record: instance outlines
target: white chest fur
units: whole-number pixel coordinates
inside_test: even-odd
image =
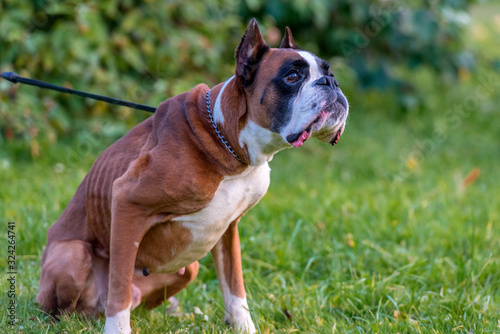
[[[224,178],[217,190],[212,200],[207,207],[197,212],[187,215],[177,217],[173,220],[178,222],[190,230],[192,236],[192,240],[186,248],[173,256],[172,260],[161,270],[167,272],[177,270],[203,257],[212,249],[231,223],[245,212],[255,205],[264,195],[267,191],[270,180],[270,169],[267,163],[260,166],[250,166],[241,174],[234,176]]]

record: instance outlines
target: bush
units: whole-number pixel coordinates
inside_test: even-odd
[[[221,0],[206,0],[202,2],[152,0],[147,2],[128,1],[118,2],[110,0],[86,3],[76,0],[63,1],[55,0],[0,2],[0,71],[16,71],[19,75],[34,78],[77,89],[155,106],[167,98],[189,89],[201,82],[219,83],[234,71],[234,49],[239,41],[244,27],[231,1]],[[100,132],[99,118],[113,113],[133,124],[150,114],[91,100],[21,85],[12,85],[3,79],[0,83],[0,141],[20,140],[31,145],[32,154],[37,155],[38,147],[53,142],[62,135],[69,134],[83,126]]]
[[[473,69],[474,59],[471,54],[463,50],[462,35],[464,28],[469,22],[467,11],[474,0],[450,0],[432,1],[424,0],[402,1],[362,0],[358,1],[346,0],[317,0],[299,1],[277,0],[247,0],[241,5],[240,12],[247,19],[254,17],[279,27],[287,25],[293,30],[296,40],[302,42],[305,49],[312,50],[325,57],[339,56],[355,71],[358,84],[361,88],[376,88],[382,90],[392,89],[399,93],[400,106],[403,110],[414,107],[418,101],[416,93],[410,79],[402,79],[397,72],[398,67],[413,69],[423,66],[431,68],[441,79],[454,78],[462,68]]]
[[[75,0],[49,0],[5,2],[0,0],[0,69],[61,85],[154,106],[169,97],[190,89],[199,82],[213,84],[225,80],[234,70],[234,50],[249,19],[256,16],[272,47],[279,43],[284,26],[290,26],[297,42],[306,48],[334,61],[340,73],[352,73],[351,79],[340,83],[345,87],[373,88],[396,91],[401,109],[411,108],[418,104],[418,97],[409,79],[404,80],[398,71],[408,68],[413,69],[424,65],[443,77],[453,77],[461,68],[473,66],[473,58],[462,50],[460,35],[468,20],[466,12],[472,0],[416,1],[382,1],[320,0],[298,1],[274,0],[247,0],[241,3],[231,0],[182,1],[178,0],[120,1],[107,0],[85,3]],[[3,79],[0,83],[0,143],[19,141],[24,148],[28,144],[34,157],[45,147],[65,135],[70,135],[77,131],[103,131],[101,119],[110,114],[118,118],[114,133],[119,137],[129,126],[150,115],[143,112],[31,87],[10,84]]]

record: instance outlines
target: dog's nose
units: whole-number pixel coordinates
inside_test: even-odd
[[[326,86],[330,87],[331,89],[335,89],[335,87],[338,87],[338,84],[334,77],[330,76],[324,76],[316,80],[315,85]]]

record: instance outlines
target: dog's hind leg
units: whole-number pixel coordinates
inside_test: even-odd
[[[70,313],[76,311],[89,315],[96,315],[97,311],[96,307],[97,299],[92,271],[92,252],[90,244],[79,240],[54,241],[45,251],[44,260],[41,271],[39,290],[36,300],[46,312],[52,315],[58,315],[64,313]]]
[[[196,278],[199,267],[198,261],[197,261],[187,266],[177,273],[167,274],[157,273],[159,274],[151,274],[147,276],[134,276],[133,284],[141,290],[142,300],[147,308],[150,309],[157,307],[183,289],[192,281]],[[174,301],[171,306],[176,306]]]

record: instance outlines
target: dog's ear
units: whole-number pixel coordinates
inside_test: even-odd
[[[287,48],[298,49],[297,45],[296,45],[291,32],[290,28],[287,26],[285,29],[285,34],[283,38],[281,43],[280,48]]]
[[[258,68],[258,65],[263,55],[270,50],[269,46],[266,43],[260,31],[256,20],[252,19],[249,24],[243,37],[235,52],[236,64],[236,75],[242,80],[243,86],[247,86],[252,83]]]

